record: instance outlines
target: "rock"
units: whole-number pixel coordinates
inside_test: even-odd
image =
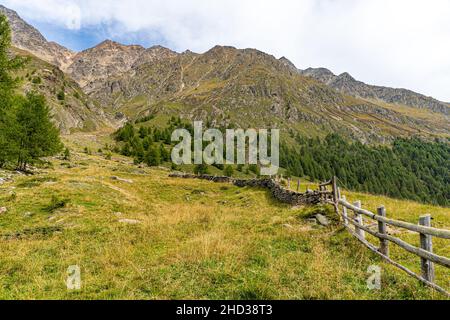
[[[0,214],[6,213],[8,211],[6,207],[0,207]]]
[[[24,217],[30,217],[34,215],[32,212],[25,212],[24,215]]]
[[[127,183],[131,183],[129,184],[133,183],[133,181],[128,179],[124,179],[116,176],[112,176],[111,179],[114,180]]]
[[[120,219],[119,221],[120,223],[131,224],[137,224],[142,223],[138,220],[130,219]]]
[[[191,194],[196,195],[205,195],[205,192],[202,190],[193,190],[191,193]]]
[[[324,225],[322,226],[327,226],[329,225],[329,221],[328,220],[325,216],[321,214],[318,214],[315,216],[319,224]]]

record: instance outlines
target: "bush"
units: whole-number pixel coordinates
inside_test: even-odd
[[[64,154],[63,159],[67,161],[70,160],[70,155],[71,157],[70,150],[66,147],[64,151]]]
[[[41,78],[39,77],[35,77],[32,79],[32,83],[35,84],[41,84],[42,82]]]
[[[231,177],[233,175],[234,171],[233,167],[229,165],[227,165],[226,167],[225,165],[224,171],[224,175],[228,177]]]
[[[208,174],[209,172],[208,166],[205,164],[199,164],[194,167],[194,174],[201,175]]]
[[[68,199],[61,199],[58,197],[54,195],[53,195],[49,205],[45,207],[44,206],[44,210],[51,213],[58,209],[63,208],[68,204],[70,200]]]
[[[57,95],[57,99],[60,101],[64,101],[65,99],[65,92],[66,91],[62,90],[58,92]]]

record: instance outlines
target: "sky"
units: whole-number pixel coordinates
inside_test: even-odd
[[[216,45],[230,45],[239,48],[256,48],[279,57],[285,56],[301,69],[309,67],[325,67],[337,74],[348,72],[357,79],[372,84],[410,89],[441,100],[450,102],[450,0],[211,0],[0,0],[0,4],[17,11],[21,17],[41,31],[48,40],[55,41],[71,49],[78,51],[91,47],[106,39],[110,39],[127,44],[140,44],[146,47],[159,44],[180,52],[187,50],[202,53]]]

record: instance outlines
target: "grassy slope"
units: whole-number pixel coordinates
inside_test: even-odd
[[[116,299],[156,299],[160,298],[241,299],[261,298],[310,299],[439,299],[443,297],[423,287],[414,280],[381,261],[338,227],[322,228],[311,225],[304,219],[313,209],[294,209],[273,201],[267,191],[194,180],[169,179],[167,171],[160,169],[140,169],[129,164],[126,159],[115,157],[110,162],[97,155],[88,156],[77,152],[70,161],[75,167],[70,169],[60,160],[52,160],[54,167],[35,177],[16,177],[14,182],[0,186],[0,205],[9,208],[8,213],[0,215],[0,248],[0,299],[24,298],[77,299],[93,298]],[[449,210],[414,203],[364,195],[346,193],[351,200],[361,199],[366,208],[374,209],[379,202],[386,205],[390,216],[414,222],[420,213],[434,212],[436,226],[450,227]],[[67,267],[75,264],[81,266],[83,289],[78,292],[66,291],[65,281]],[[366,289],[367,267],[373,264],[381,265],[383,272],[383,289],[379,292]],[[75,143],[68,141],[75,150],[89,143],[92,150],[96,150],[104,141],[96,141],[90,136],[79,134]],[[52,195],[71,200],[67,206],[51,213],[42,209],[50,203]],[[418,259],[393,249],[393,256],[418,271]],[[438,269],[438,282],[444,285],[450,275],[448,270]],[[436,252],[449,256],[449,248],[440,242],[435,242]],[[117,222],[123,218],[140,220],[141,224],[131,225]],[[112,180],[111,175],[134,180],[132,184]],[[25,212],[33,212],[32,217],[25,217]]]

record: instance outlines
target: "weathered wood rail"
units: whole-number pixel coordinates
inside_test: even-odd
[[[340,216],[346,229],[354,236],[372,251],[379,255],[385,260],[430,287],[450,297],[450,293],[445,289],[435,283],[435,273],[434,264],[438,264],[446,268],[450,268],[450,258],[433,253],[432,241],[433,237],[445,239],[450,239],[450,230],[434,228],[431,225],[431,215],[427,214],[419,217],[418,225],[392,219],[386,217],[386,209],[381,205],[377,210],[377,215],[360,207],[362,202],[358,201],[352,204],[347,201],[345,196],[341,195],[341,191],[337,184],[337,178],[335,177],[331,180],[319,185],[320,190],[324,191],[328,186],[332,187],[333,200],[327,199],[326,202],[333,205],[337,214]],[[419,257],[421,262],[421,275],[417,274],[390,258],[389,243],[393,243],[406,251]],[[420,248],[410,244],[403,240],[393,236],[388,233],[387,225],[418,233],[420,240]],[[374,230],[364,223],[363,217],[371,219],[378,223],[377,229]],[[371,235],[379,239],[379,247],[373,244],[366,239],[366,233]],[[348,211],[353,212],[353,217],[349,216]]]
[[[450,230],[440,229],[431,226],[431,215],[420,216],[418,225],[402,221],[387,218],[386,209],[382,206],[377,209],[377,214],[365,209],[361,208],[361,202],[357,201],[352,204],[347,201],[345,196],[341,195],[341,191],[337,184],[337,178],[335,177],[329,181],[319,184],[319,190],[308,190],[304,193],[299,193],[300,181],[297,181],[297,192],[291,190],[291,178],[284,179],[278,176],[273,179],[235,179],[228,177],[205,175],[197,175],[178,173],[171,173],[169,177],[202,179],[215,182],[230,183],[242,187],[247,186],[268,188],[276,200],[293,205],[312,205],[320,203],[327,203],[333,205],[336,212],[340,217],[346,229],[368,248],[388,262],[430,287],[450,298],[450,292],[435,283],[435,274],[434,263],[450,269],[450,258],[433,253],[432,237],[450,240]],[[422,274],[418,275],[406,267],[395,261],[390,256],[389,243],[393,243],[406,251],[420,257]],[[410,244],[403,240],[388,234],[388,226],[395,227],[418,233],[420,237],[420,248]],[[377,222],[377,227],[374,231],[371,226],[366,225],[363,216]],[[379,247],[370,242],[366,238],[367,233],[379,239]],[[287,188],[282,187],[281,180],[286,183]],[[353,216],[348,215],[348,211],[353,212]],[[326,188],[331,186],[331,191]]]

